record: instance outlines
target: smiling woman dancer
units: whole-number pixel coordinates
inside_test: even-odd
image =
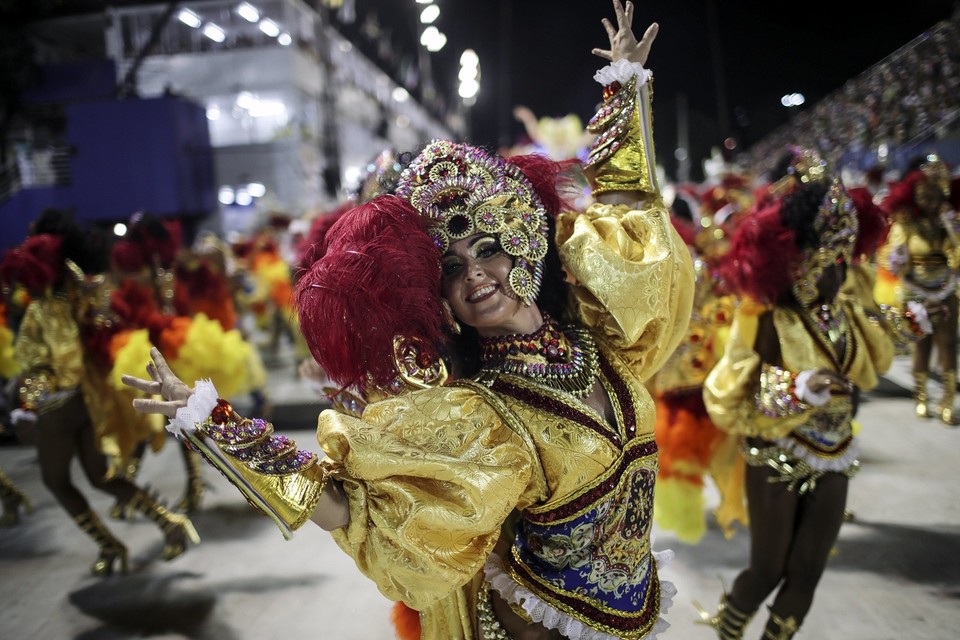
[[[359,418],[329,410],[320,414],[317,437],[328,458],[321,462],[286,439],[271,435],[268,423],[241,418],[202,380],[192,390],[173,376],[158,353],[148,371],[153,381],[128,378],[129,384],[164,398],[136,403],[139,408],[173,417],[172,424],[287,533],[309,520],[325,528],[386,596],[418,611],[424,639],[522,638],[635,639],[654,637],[667,624],[660,618],[675,590],[657,577],[658,559],[651,548],[651,515],[657,466],[653,404],[643,385],[682,339],[692,306],[693,282],[691,257],[671,224],[656,182],[650,123],[650,72],[642,68],[658,29],[653,24],[638,42],[632,32],[633,6],[614,0],[617,26],[604,19],[611,49],[593,51],[613,62],[595,76],[605,87],[605,103],[591,125],[600,135],[586,168],[599,202],[584,212],[562,211],[556,188],[562,166],[538,155],[503,159],[476,147],[433,140],[405,168],[394,191],[347,212],[326,235],[322,256],[297,283],[301,326],[319,364],[337,383],[392,397],[368,404]],[[458,380],[437,385],[445,376],[440,351],[452,361]]]

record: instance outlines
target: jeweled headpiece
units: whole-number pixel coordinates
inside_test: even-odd
[[[807,149],[796,150],[796,157],[788,172],[777,184],[786,195],[803,185],[830,180],[830,186],[818,210],[813,222],[813,228],[819,241],[818,246],[805,249],[794,274],[793,291],[798,300],[804,304],[809,304],[817,298],[817,284],[826,268],[842,259],[847,265],[853,261],[859,229],[859,222],[854,204],[839,178],[830,176],[826,164],[815,151]],[[790,181],[793,187],[784,181]]]
[[[384,149],[366,165],[355,200],[360,204],[367,202],[377,196],[387,192],[383,184],[395,182],[402,168],[398,158],[397,152],[392,149]]]
[[[443,140],[433,140],[401,174],[394,194],[409,201],[414,208],[431,223],[429,232],[440,252],[445,252],[451,243],[478,233],[491,234],[498,239],[504,251],[515,259],[508,281],[511,290],[527,305],[532,304],[539,293],[549,241],[548,236],[547,211],[533,186],[517,165],[479,148]]]
[[[771,194],[778,197],[782,197],[792,192],[803,185],[815,182],[829,180],[827,162],[813,149],[797,147],[791,147],[790,151],[794,156],[784,176],[775,182],[770,189]]]
[[[948,167],[938,156],[931,154],[919,168],[924,179],[917,181],[914,188],[914,199],[917,205],[924,209],[935,208],[950,197],[950,171]]]

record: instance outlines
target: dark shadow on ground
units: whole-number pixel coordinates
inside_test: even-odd
[[[838,546],[838,555],[830,560],[830,569],[856,571],[866,571],[886,576],[953,590],[960,584],[960,527],[929,527],[921,528],[881,522],[870,522],[856,519],[843,527],[858,528],[863,532],[844,538],[842,534]]]
[[[282,590],[309,587],[328,579],[322,575],[307,575],[280,577],[270,575],[231,581],[227,583],[201,583],[202,575],[188,572],[163,575],[147,574],[114,576],[97,582],[69,594],[69,601],[81,612],[100,621],[101,626],[78,635],[75,640],[115,640],[177,634],[196,640],[235,640],[240,637],[229,622],[229,612],[217,608],[217,603],[224,594],[234,592],[262,594],[267,598]]]

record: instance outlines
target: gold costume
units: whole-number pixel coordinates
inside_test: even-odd
[[[495,381],[467,382],[426,390],[370,404],[360,419],[327,410],[320,415],[317,438],[332,463],[332,476],[342,481],[352,509],[350,526],[333,532],[334,538],[389,599],[401,600],[420,612],[424,638],[476,638],[476,592],[482,580],[481,570],[509,517],[517,510],[546,511],[593,486],[622,456],[626,441],[653,451],[654,405],[642,382],[657,370],[683,337],[692,305],[693,277],[690,257],[659,201],[644,211],[621,206],[593,205],[584,214],[566,213],[558,226],[558,245],[566,267],[578,281],[572,305],[583,326],[592,327],[603,357],[613,370],[604,380],[624,380],[628,386],[618,391],[607,387],[618,413],[615,432],[600,415],[575,398],[520,377],[500,374]],[[656,474],[656,457],[645,456],[639,463]]]
[[[65,295],[49,295],[32,301],[27,308],[15,342],[15,358],[21,369],[20,399],[24,408],[42,413],[60,407],[77,393],[81,393],[95,430],[97,446],[105,454],[126,458],[137,443],[134,433],[162,431],[159,417],[139,413],[132,407],[132,400],[140,395],[132,390],[115,388],[107,382],[107,372],[90,357],[86,357],[80,328],[74,314],[74,305]]]
[[[782,360],[776,368],[763,363],[754,349],[763,308],[746,302],[737,310],[725,354],[709,376],[704,387],[704,398],[708,411],[718,427],[732,434],[761,439],[771,446],[743,446],[748,464],[766,464],[778,469],[783,480],[804,489],[812,489],[812,481],[828,470],[852,474],[857,468],[851,423],[853,406],[850,395],[831,395],[830,400],[819,407],[789,401],[792,391],[781,386],[786,374],[824,368],[840,372],[851,383],[865,391],[877,386],[878,374],[889,368],[893,355],[893,344],[881,325],[867,316],[856,299],[841,294],[836,303],[838,314],[844,318],[839,330],[841,334],[833,344],[819,331],[809,314],[790,308],[778,306],[772,309]]]
[[[957,271],[960,266],[960,244],[953,226],[954,221],[912,214],[908,210],[895,213],[886,242],[878,253],[878,264],[898,278],[896,296],[890,303],[905,304],[909,299],[924,302],[940,302],[950,295],[956,293],[957,283]]]

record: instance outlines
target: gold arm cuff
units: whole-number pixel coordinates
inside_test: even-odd
[[[327,473],[317,462],[316,453],[298,449],[293,441],[281,436],[264,435],[268,424],[261,421],[247,421],[217,425],[209,420],[199,425],[195,433],[186,434],[186,439],[204,458],[236,487],[250,504],[274,521],[286,539],[290,539],[294,531],[306,523],[316,508],[327,483]],[[248,438],[248,442],[242,444],[223,436],[232,429],[240,432],[240,439]]]
[[[635,76],[609,96],[586,128],[590,133],[599,134],[591,150],[584,172],[590,181],[594,195],[612,191],[640,191],[652,194],[657,191],[654,174],[652,133],[649,129],[649,96],[643,104],[638,94],[637,79]],[[610,93],[612,85],[605,90],[605,96]]]
[[[893,343],[896,355],[906,355],[911,353],[913,344],[925,335],[912,313],[894,306],[881,304],[880,309],[887,324],[888,334]]]

